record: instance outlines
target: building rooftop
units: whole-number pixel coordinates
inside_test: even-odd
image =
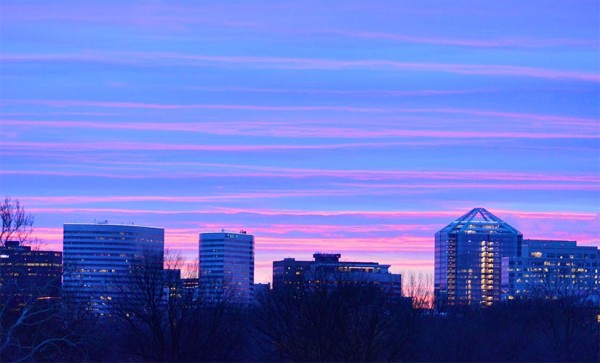
[[[139,225],[131,223],[127,224],[128,223],[108,223],[108,221],[96,221],[98,222],[84,223],[63,223],[63,227],[70,226],[68,227],[75,226],[84,227],[82,226],[91,227],[112,227],[129,228],[144,229],[142,228],[155,229],[159,229],[164,230],[164,227],[147,226]]]
[[[484,208],[475,208],[470,211],[448,225],[439,232],[448,233],[498,233],[521,234],[519,231],[488,211]]]

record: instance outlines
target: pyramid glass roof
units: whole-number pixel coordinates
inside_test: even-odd
[[[515,234],[520,234],[519,231],[491,213],[484,208],[475,208],[470,211],[451,223],[440,231],[443,233],[492,233]]]

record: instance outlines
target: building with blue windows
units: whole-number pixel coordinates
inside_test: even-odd
[[[576,241],[554,240],[545,240],[523,239],[521,256],[504,257],[502,261],[502,286],[504,299],[527,298],[560,298],[565,297],[597,295],[600,290],[600,250],[593,246],[577,246]]]
[[[485,209],[481,208],[474,208],[435,234],[435,265],[434,286],[435,304],[438,309],[442,309],[455,306],[476,306],[487,307],[500,300],[501,296],[501,266],[503,257],[519,256],[521,252],[522,236],[520,232]]]
[[[68,223],[64,225],[63,250],[63,296],[70,302],[87,305],[88,309],[102,313],[106,312],[115,299],[121,299],[130,291],[135,290],[135,284],[141,272],[151,271],[162,275],[164,254],[164,229],[160,228],[102,223],[84,224]]]
[[[254,236],[242,231],[235,233],[222,231],[217,233],[200,233],[199,238],[199,297],[214,302],[226,300],[245,304],[253,301],[254,295]]]

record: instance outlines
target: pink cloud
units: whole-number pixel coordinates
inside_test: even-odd
[[[189,203],[241,200],[242,199],[260,199],[271,198],[294,197],[321,196],[325,195],[338,196],[354,195],[356,193],[350,190],[330,189],[306,189],[302,190],[288,190],[276,192],[253,192],[217,195],[191,196],[193,195],[175,196],[162,196],[148,195],[144,196],[136,195],[112,196],[65,196],[21,197],[20,201],[24,203],[37,205],[44,204],[56,205],[63,204],[108,203],[139,202]]]
[[[339,238],[329,237],[313,238],[265,237],[256,238],[256,249],[282,251],[305,251],[309,250],[318,251],[337,251],[341,252],[348,251],[392,252],[400,252],[398,251],[410,252],[431,251],[433,248],[433,237],[407,236],[401,236],[384,238],[372,237]]]
[[[543,39],[523,38],[501,39],[465,39],[438,37],[421,37],[403,34],[375,32],[361,31],[329,30],[323,32],[326,34],[342,35],[348,37],[373,40],[390,40],[410,43],[440,45],[485,48],[505,48],[509,47],[528,48],[553,47],[571,46],[597,48],[600,47],[600,42],[595,39],[588,40],[582,39],[567,39],[563,38]]]
[[[309,69],[334,69],[357,68],[388,68],[421,71],[432,71],[449,73],[500,76],[513,76],[558,79],[571,79],[583,81],[600,82],[600,74],[566,71],[519,66],[505,65],[460,64],[399,62],[388,60],[342,60],[307,58],[270,57],[248,56],[222,56],[192,55],[172,53],[131,53],[131,55],[149,59],[161,58],[171,60],[181,60],[203,62],[229,63],[233,64],[270,66],[276,68]]]
[[[591,220],[598,219],[599,213],[583,212],[546,212],[524,211],[507,210],[499,209],[493,211],[496,215],[505,214],[514,216],[518,218],[529,219],[562,219],[585,220]]]
[[[391,184],[375,184],[339,183],[346,187],[356,187],[360,186],[365,189],[378,189],[386,190],[385,194],[394,194],[394,191],[402,188],[415,189],[429,189],[433,190],[444,189],[492,189],[515,190],[580,190],[597,191],[598,187],[597,183],[581,184],[576,184],[568,183],[563,184],[553,183],[519,183],[509,182],[501,184],[499,183],[487,183],[458,182],[454,183],[413,183]],[[379,194],[373,190],[367,191],[373,194]],[[356,194],[361,194],[361,192],[356,192]]]
[[[227,208],[224,207],[201,210],[196,209],[184,210],[133,209],[123,208],[38,208],[34,207],[27,210],[33,213],[78,213],[82,212],[99,213],[112,213],[135,214],[143,215],[148,214],[168,215],[187,214],[233,215],[242,213],[266,216],[356,216],[366,218],[389,218],[393,219],[406,218],[430,218],[449,217],[448,223],[455,218],[461,216],[466,210],[409,211],[371,211],[361,210],[313,211],[290,210]],[[598,218],[598,213],[586,212],[576,212],[566,211],[546,212],[503,210],[497,210],[495,209],[491,211],[497,215],[508,214],[513,215],[519,218],[538,218],[584,220],[593,220]]]
[[[404,110],[410,112],[441,112],[501,117],[540,121],[553,121],[568,125],[572,130],[562,128],[552,132],[528,131],[469,130],[434,130],[422,129],[412,130],[404,128],[388,128],[366,129],[357,127],[353,128],[346,126],[298,125],[294,126],[271,122],[224,122],[214,123],[210,122],[196,123],[153,123],[82,121],[38,121],[16,120],[1,120],[0,124],[8,126],[27,127],[100,129],[145,130],[173,132],[193,132],[224,135],[246,135],[282,137],[353,138],[390,138],[395,137],[412,138],[416,137],[427,138],[513,138],[544,139],[553,138],[557,139],[568,138],[597,138],[595,132],[600,124],[594,120],[579,118],[572,118],[544,115],[500,113],[486,111],[464,110]],[[548,130],[550,125],[546,124],[544,129]],[[590,129],[581,129],[585,125]],[[579,126],[574,128],[574,122]]]
[[[411,183],[407,180],[465,181],[461,183],[449,184],[440,184],[444,187],[459,187],[468,183],[476,187],[496,186],[504,188],[516,183],[515,187],[531,185],[545,185],[551,188],[556,187],[575,188],[579,186],[590,187],[584,183],[595,185],[600,181],[600,177],[594,174],[586,175],[567,173],[537,173],[489,171],[455,170],[448,171],[440,170],[403,170],[325,169],[270,167],[251,165],[209,163],[177,162],[142,162],[133,163],[121,162],[115,162],[116,165],[129,165],[126,170],[136,170],[132,175],[120,173],[94,172],[53,170],[1,170],[0,175],[46,175],[69,176],[92,176],[122,178],[144,178],[157,176],[143,169],[139,170],[134,167],[146,166],[151,167],[172,166],[216,169],[214,171],[192,172],[178,172],[165,175],[160,174],[161,178],[203,177],[222,176],[221,168],[226,169],[228,176],[272,178],[310,178],[315,177],[338,178],[346,180],[369,181],[402,180],[403,184],[369,183],[352,183],[345,181],[343,185],[361,188],[397,188],[401,186],[416,187],[422,186],[430,188],[429,184]],[[63,196],[61,197],[37,197],[41,202],[46,198],[54,202],[65,202],[73,197]],[[487,182],[496,181],[508,182],[506,184],[478,184],[473,181]],[[147,196],[159,198],[178,198],[173,196]],[[127,196],[113,196],[117,198],[127,198]],[[142,195],[135,198],[143,198]]]
[[[358,60],[347,60],[312,58],[273,57],[255,56],[222,56],[186,54],[167,52],[143,53],[137,52],[119,52],[115,53],[59,54],[0,54],[0,61],[5,62],[36,61],[62,62],[69,61],[92,62],[90,61],[123,64],[161,64],[197,66],[223,66],[223,64],[231,64],[246,68],[250,67],[292,69],[395,69],[428,72],[435,72],[492,76],[510,76],[555,79],[567,79],[597,83],[600,82],[600,74],[590,73],[508,65],[484,64],[418,63],[376,59]]]
[[[234,104],[174,104],[80,100],[4,99],[2,104],[35,104],[58,108],[67,107],[78,107],[128,108],[165,109],[169,110],[180,109],[227,109],[277,111],[343,111],[367,113],[446,114],[455,114],[477,116],[493,117],[523,121],[548,121],[559,124],[598,127],[600,123],[596,118],[577,117],[558,115],[490,110],[455,108],[418,108],[396,107],[357,107],[322,105],[300,106],[246,105]],[[167,123],[127,122],[110,123],[95,121],[64,121],[48,120],[44,121],[16,120],[9,120],[5,119],[0,122],[15,125],[22,125],[64,127],[107,128],[139,129],[143,127],[149,127],[158,130],[164,130],[171,127],[179,131],[203,130],[218,124],[209,122],[197,123],[183,123],[171,122]],[[247,128],[252,129],[257,127],[290,126],[286,122],[260,121],[252,121]],[[219,121],[218,125],[231,129],[242,127],[250,121],[245,120],[241,122]],[[319,126],[335,121],[331,119],[313,121]],[[79,112],[73,114],[87,114]],[[305,120],[305,123],[312,120]]]
[[[260,88],[238,87],[224,87],[220,88],[212,87],[189,87],[189,89],[214,92],[236,92],[259,93],[283,93],[306,94],[324,94],[347,95],[366,95],[389,96],[425,96],[448,95],[472,93],[493,92],[489,89],[465,89],[437,90],[433,89],[423,90],[394,90],[390,89],[372,90],[355,90],[333,89],[303,89],[299,88],[295,89],[277,88]]]
[[[48,149],[70,151],[80,151],[84,150],[99,151],[113,150],[134,151],[175,151],[179,150],[190,151],[213,151],[236,152],[260,152],[290,150],[320,150],[343,149],[362,148],[385,147],[408,145],[416,146],[421,145],[439,145],[439,142],[400,141],[396,142],[362,142],[330,143],[314,145],[308,144],[303,144],[293,145],[289,144],[231,145],[208,145],[186,144],[164,143],[140,142],[110,142],[68,143],[46,142],[23,142],[1,141],[0,145],[5,148],[24,149],[28,150],[35,149],[47,150]]]

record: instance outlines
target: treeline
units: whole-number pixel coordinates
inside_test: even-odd
[[[302,362],[417,361],[563,361],[592,362],[600,359],[600,325],[597,301],[576,299],[513,301],[497,304],[487,309],[467,309],[438,314],[399,302],[373,286],[343,286],[310,292],[268,293],[257,296],[257,304],[250,306],[241,306],[225,299],[215,302],[188,294],[178,288],[158,289],[151,283],[138,292],[110,305],[110,314],[101,316],[89,313],[80,305],[69,305],[68,300],[30,301],[19,310],[4,304],[2,311],[2,328],[1,361],[150,361],[154,362],[231,361],[298,361]]]

